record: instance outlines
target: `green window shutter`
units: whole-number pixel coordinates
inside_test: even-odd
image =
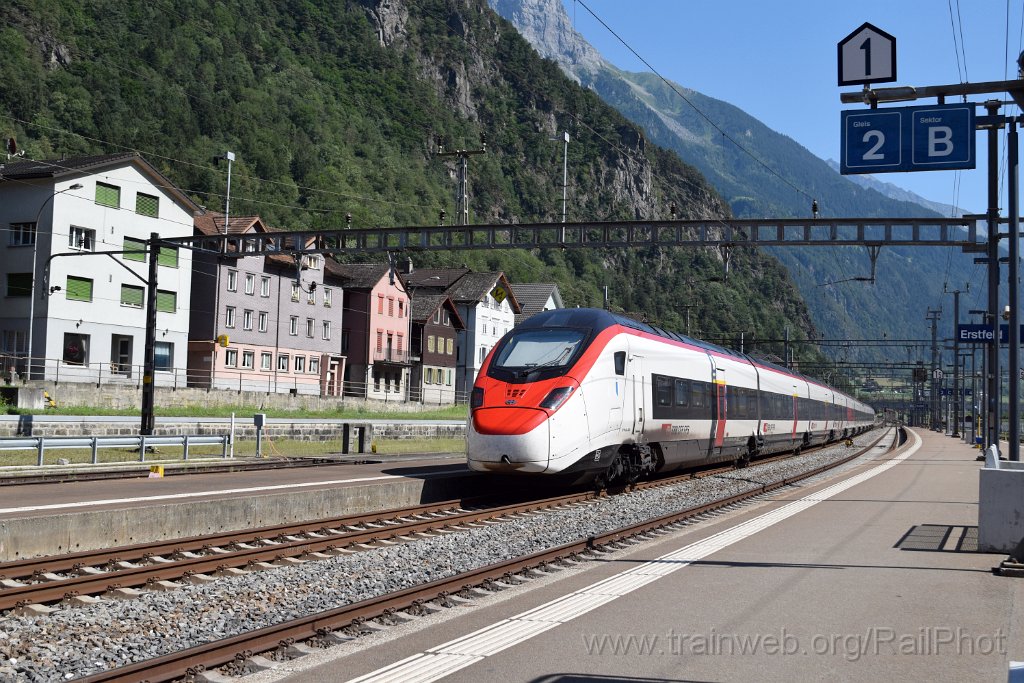
[[[97,182],[96,187],[96,193],[95,200],[97,204],[114,208],[120,208],[120,187]]]
[[[157,293],[156,306],[158,312],[163,312],[174,313],[176,310],[176,293],[174,292],[158,290]]]
[[[93,285],[93,280],[74,276],[68,276],[66,284],[66,297],[69,300],[86,301],[92,301]]]
[[[159,201],[158,197],[139,193],[136,194],[136,213],[141,215],[153,217],[158,217],[158,211]]]
[[[32,277],[31,273],[11,273],[7,275],[7,291],[6,295],[10,297],[27,297],[31,295]]]
[[[164,246],[159,248],[158,255],[158,265],[176,268],[178,267],[178,249]]]
[[[144,289],[141,287],[121,284],[121,305],[136,307],[142,308],[144,300]]]
[[[145,262],[146,258],[146,242],[135,238],[125,237],[123,243],[123,249],[126,253],[122,257],[126,260]]]

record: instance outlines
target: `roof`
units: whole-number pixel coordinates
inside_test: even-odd
[[[458,303],[475,304],[480,302],[500,283],[507,293],[507,298],[514,313],[521,313],[521,308],[509,282],[502,272],[485,272],[481,273],[467,272],[448,289],[448,293],[454,302]]]
[[[127,162],[134,164],[158,186],[165,190],[193,213],[199,212],[202,208],[176,186],[171,181],[139,154],[134,152],[124,152],[116,154],[84,156],[46,160],[24,160],[0,166],[0,183],[12,180],[45,179],[54,179],[91,173]]]
[[[343,286],[347,289],[373,289],[380,281],[390,271],[390,265],[386,263],[342,264],[326,259],[328,273],[342,280]]]
[[[196,230],[205,235],[219,235],[225,233],[225,217],[223,213],[209,212],[194,216],[194,225]],[[259,216],[231,216],[227,222],[227,234],[242,234],[255,231],[268,232],[267,227]]]
[[[465,324],[454,304],[446,294],[418,294],[412,298],[410,305],[410,318],[414,323],[423,324],[429,321],[437,310],[443,307],[448,309],[452,326],[456,329],[465,329]]]
[[[471,271],[467,267],[453,268],[419,269],[403,275],[403,279],[411,288],[427,288],[441,290],[446,290],[462,277]]]
[[[556,307],[562,307],[562,301],[557,285],[553,283],[517,283],[511,286],[523,312],[515,317],[517,323],[544,310],[545,305],[549,299],[554,299]]]

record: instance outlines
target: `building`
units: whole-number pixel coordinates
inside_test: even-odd
[[[243,253],[224,256],[196,252],[195,259],[188,362],[190,386],[267,392],[341,396],[345,361],[341,348],[342,312],[340,288],[325,285],[325,258],[319,254],[296,256],[252,254],[247,256]],[[269,231],[259,217],[233,217],[227,222],[222,214],[199,215],[195,221],[196,235],[257,235]]]
[[[411,367],[410,346],[410,300],[403,278],[388,264],[340,264],[328,260],[327,273],[330,282],[337,282],[344,290],[344,317],[342,331],[342,351],[347,357],[344,379],[344,394],[382,400],[407,400]]]
[[[457,362],[457,333],[465,329],[465,325],[454,303],[446,294],[420,294],[413,297],[411,303],[411,342],[412,364],[410,382],[410,400],[434,405],[451,404],[456,400],[455,385]]]
[[[452,299],[466,327],[458,332],[456,367],[456,401],[467,401],[478,371],[487,355],[501,337],[515,325],[515,314],[522,311],[506,275],[500,272],[473,272],[465,268],[412,270],[410,263],[409,273],[402,275],[414,295],[444,293]]]
[[[516,325],[540,312],[565,307],[557,284],[551,283],[515,283],[512,287],[516,299],[520,304],[522,311],[514,316]]]
[[[0,317],[0,342],[6,359],[4,372],[10,380],[15,372],[37,380],[140,383],[144,359],[148,265],[147,241],[153,233],[166,238],[190,236],[197,205],[141,156],[131,153],[39,161],[17,161],[0,167],[0,223],[7,235],[0,262],[4,286],[4,305]],[[184,385],[191,295],[192,257],[190,251],[163,247],[157,253],[155,383],[162,386]]]

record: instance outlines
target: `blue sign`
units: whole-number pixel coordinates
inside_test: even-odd
[[[993,336],[993,332],[991,326],[983,324],[961,324],[957,326],[958,340],[963,343],[991,343]],[[1000,324],[1000,344],[1006,344],[1009,340],[1009,326],[1006,324]],[[1020,339],[1024,340],[1024,324],[1020,324]]]
[[[842,144],[840,165],[842,174],[961,169],[975,169],[975,117],[974,106],[969,104],[955,104],[851,111],[841,111],[841,128]]]

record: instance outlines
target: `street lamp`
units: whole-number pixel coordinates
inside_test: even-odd
[[[30,282],[30,304],[26,377],[31,380],[31,371],[33,347],[35,284],[39,235],[39,223],[42,213],[46,206],[58,195],[68,191],[82,189],[83,185],[78,182],[66,188],[52,193],[42,204],[37,213],[34,224],[32,260],[32,266]],[[51,219],[51,238],[53,221]]]

